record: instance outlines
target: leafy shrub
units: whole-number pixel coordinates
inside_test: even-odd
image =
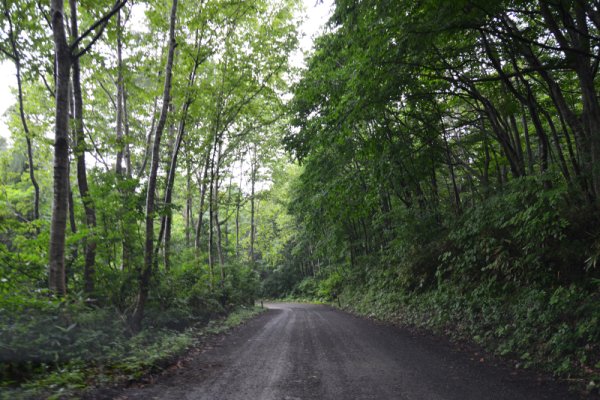
[[[306,298],[316,298],[319,291],[319,285],[317,281],[316,281],[314,277],[307,277],[302,280],[294,289],[292,293],[295,297]]]
[[[317,294],[322,298],[330,301],[336,298],[339,294],[342,288],[343,277],[339,270],[331,272],[324,280],[319,281]]]

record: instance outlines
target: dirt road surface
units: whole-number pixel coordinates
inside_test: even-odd
[[[472,352],[456,351],[447,340],[416,334],[391,326],[383,325],[324,306],[287,303],[268,305],[268,311],[222,338],[214,345],[194,357],[185,366],[158,378],[156,383],[144,387],[130,388],[113,397],[118,399],[205,400],[382,400],[391,399],[414,400],[532,400],[538,399],[561,400],[581,398],[553,381],[537,379],[535,375],[492,365]]]

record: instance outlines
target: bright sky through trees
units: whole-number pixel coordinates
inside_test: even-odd
[[[300,47],[303,53],[311,50],[314,37],[318,34],[329,17],[332,5],[332,0],[303,0],[306,14],[306,18],[300,28],[302,36],[300,39]],[[4,115],[7,109],[15,103],[15,98],[10,90],[16,86],[16,81],[13,63],[9,59],[0,63],[0,136],[7,138],[10,137],[5,121]],[[292,56],[292,62],[298,65],[302,65],[303,61],[303,54],[298,52]]]

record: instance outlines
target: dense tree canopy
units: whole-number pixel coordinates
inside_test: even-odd
[[[259,217],[261,194],[275,169],[282,169],[280,137],[284,124],[284,95],[288,93],[289,57],[297,46],[299,3],[293,0],[240,2],[216,0],[190,1],[83,2],[58,0],[47,3],[8,0],[2,3],[0,42],[1,59],[14,65],[17,74],[16,105],[5,116],[12,136],[2,148],[2,186],[0,264],[1,382],[17,382],[64,366],[93,353],[101,365],[109,340],[99,339],[96,347],[80,346],[94,335],[104,335],[127,347],[132,334],[175,328],[180,330],[227,312],[239,305],[252,305],[260,290],[257,262],[269,251],[258,230],[271,231]],[[48,333],[40,330],[47,318],[55,318]],[[155,346],[173,335],[155,333]]]
[[[299,1],[293,0],[51,1],[3,0],[0,21],[0,58],[16,68],[15,106],[4,116],[12,137],[0,143],[0,347],[0,379],[16,383],[101,353],[105,338],[118,337],[118,351],[128,355],[138,342],[152,345],[179,331],[262,297],[298,296],[343,302],[358,311],[458,333],[503,354],[517,354],[527,363],[543,362],[556,373],[599,373],[598,283],[600,180],[600,107],[597,76],[600,59],[600,3],[586,0],[336,0],[329,22],[300,71],[289,60],[298,45]],[[51,319],[56,331],[39,333]],[[99,370],[112,361],[98,358]],[[93,335],[105,336],[94,345]]]
[[[283,142],[302,166],[302,173],[291,185],[290,209],[297,226],[284,250],[285,262],[264,282],[268,290],[340,300],[363,313],[453,332],[505,354],[515,354],[527,363],[541,363],[557,372],[596,369],[599,332],[594,321],[598,275],[599,148],[598,65],[600,46],[599,3],[581,0],[497,1],[339,1],[300,81],[293,88],[290,129]]]

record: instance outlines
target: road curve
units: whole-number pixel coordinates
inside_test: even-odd
[[[158,380],[154,385],[126,390],[115,397],[119,399],[204,400],[383,400],[387,399],[420,400],[533,400],[538,399],[563,400],[580,398],[555,382],[532,379],[532,375],[492,366],[471,354],[455,351],[443,340],[415,335],[399,328],[381,325],[325,306],[286,303],[268,305],[270,310],[227,335],[216,345],[196,356],[183,368]]]

